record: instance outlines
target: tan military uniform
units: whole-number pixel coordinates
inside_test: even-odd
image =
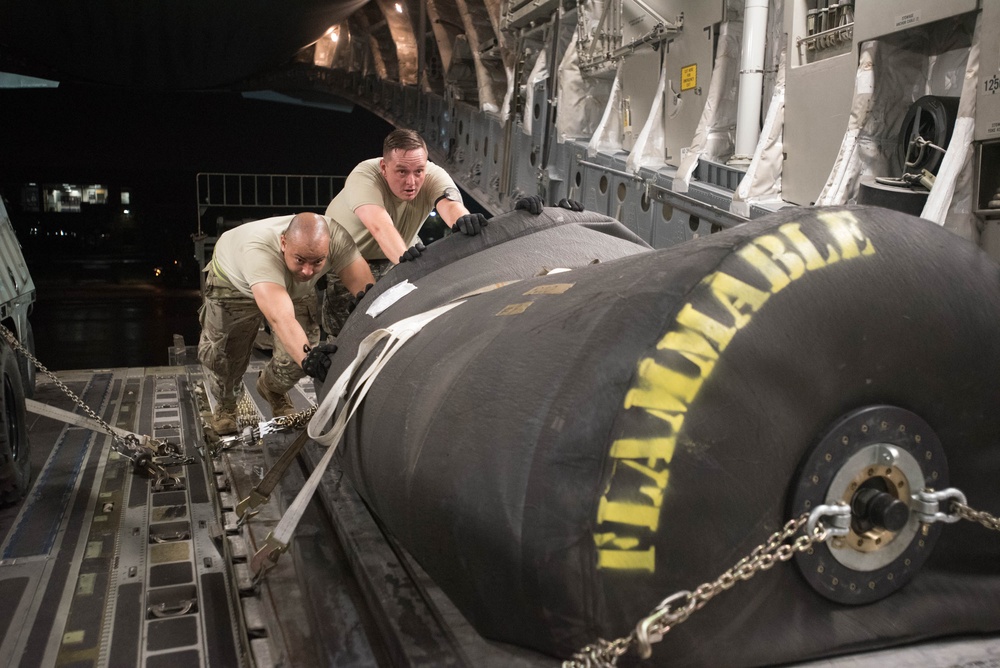
[[[319,341],[319,317],[315,286],[320,277],[330,271],[338,272],[360,257],[353,240],[339,225],[332,224],[330,251],[327,262],[311,281],[303,283],[295,282],[285,264],[280,248],[280,237],[293,217],[288,215],[247,223],[224,233],[217,242],[207,272],[204,302],[199,314],[202,329],[197,356],[206,369],[206,381],[220,405],[234,409],[242,390],[242,377],[249,363],[254,340],[264,318],[253,297],[252,286],[262,281],[284,285],[292,299],[296,318],[313,346]],[[264,368],[262,379],[266,386],[279,393],[287,392],[304,374],[275,336],[273,356]]]
[[[376,204],[386,210],[407,246],[413,246],[418,240],[418,233],[437,202],[449,188],[459,192],[453,180],[444,169],[431,162],[427,163],[425,180],[416,198],[411,201],[403,201],[393,194],[380,170],[380,158],[374,158],[358,164],[348,177],[341,191],[331,202],[326,211],[326,216],[341,225],[350,233],[363,257],[367,260],[376,281],[394,266],[386,257],[355,211],[359,207],[366,204]],[[323,324],[325,332],[336,336],[348,315],[347,307],[352,295],[340,281],[329,280],[323,307]]]
[[[385,208],[407,246],[412,246],[417,239],[419,231],[437,202],[444,194],[446,189],[451,188],[458,192],[454,182],[445,170],[431,162],[427,163],[425,180],[416,198],[411,201],[402,201],[392,193],[379,168],[380,157],[361,162],[349,175],[341,191],[331,202],[326,211],[326,216],[344,227],[352,237],[365,260],[387,259],[375,240],[354,211],[364,204],[374,204]]]

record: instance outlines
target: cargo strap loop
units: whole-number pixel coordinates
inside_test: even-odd
[[[341,439],[348,423],[381,370],[400,347],[419,332],[426,324],[464,302],[454,302],[399,321],[387,327],[373,331],[360,344],[356,357],[343,372],[317,409],[307,428],[309,437],[328,448],[308,479],[273,531],[266,537],[264,545],[254,555],[250,563],[250,568],[257,582],[276,562],[278,557],[285,550]],[[349,393],[347,389],[357,370],[382,339],[388,339],[384,347],[371,365],[359,378]],[[342,398],[345,402],[331,428],[324,432],[323,428],[333,416]]]

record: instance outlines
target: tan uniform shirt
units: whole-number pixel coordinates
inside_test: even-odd
[[[361,162],[346,179],[343,189],[331,202],[326,211],[326,216],[344,227],[354,239],[363,257],[367,260],[385,260],[385,255],[363,223],[354,212],[361,205],[374,204],[385,208],[407,246],[412,246],[417,239],[417,234],[439,198],[443,196],[447,188],[453,188],[458,192],[454,182],[444,169],[431,162],[427,163],[425,180],[416,198],[411,201],[400,200],[391,191],[380,170],[380,157]]]
[[[339,272],[361,256],[350,236],[340,225],[331,224],[331,238],[329,254],[325,265],[310,281],[303,283],[294,281],[286,266],[281,252],[280,237],[294,216],[285,215],[246,223],[224,233],[219,237],[213,252],[212,269],[242,294],[253,299],[252,286],[262,282],[270,282],[285,286],[292,300],[312,295],[317,280],[329,271]]]

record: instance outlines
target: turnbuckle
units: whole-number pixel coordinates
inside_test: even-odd
[[[267,421],[260,422],[255,425],[244,427],[242,431],[234,435],[219,438],[217,451],[231,448],[236,446],[253,447],[264,437],[287,428],[295,428],[295,424],[289,424],[289,416],[273,418]],[[309,411],[305,411],[296,415],[303,415]]]
[[[216,452],[237,446],[248,447],[253,447],[261,437],[261,431],[260,426],[246,426],[242,431],[237,434],[229,436],[221,437],[218,442],[219,446],[216,450]],[[258,423],[262,425],[266,423]]]
[[[922,490],[912,496],[913,510],[920,522],[926,524],[937,522],[954,523],[962,519],[957,510],[951,514],[940,511],[940,503],[944,501],[949,502],[945,507],[950,509],[950,503],[955,502],[962,505],[968,505],[964,493],[955,488],[948,488],[940,491]]]

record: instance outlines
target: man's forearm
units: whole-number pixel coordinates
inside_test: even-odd
[[[407,249],[406,243],[400,235],[387,211],[383,207],[371,204],[358,207],[355,212],[380,248],[387,259],[394,263],[398,262],[399,258]]]
[[[307,336],[298,321],[293,318],[290,322],[286,320],[271,322],[272,331],[295,363],[300,366],[305,356],[305,346],[310,344]]]

